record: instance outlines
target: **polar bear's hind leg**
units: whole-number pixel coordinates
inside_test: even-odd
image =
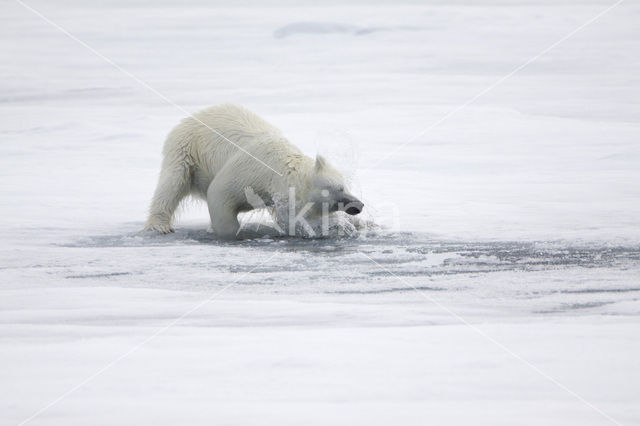
[[[149,216],[145,225],[144,231],[156,231],[164,234],[173,232],[172,223],[174,214],[181,200],[187,196],[190,192],[191,180],[191,174],[189,165],[185,161],[175,163],[168,167],[163,166],[150,208]]]

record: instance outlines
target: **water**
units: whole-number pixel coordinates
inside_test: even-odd
[[[108,279],[108,285],[159,288],[173,288],[190,291],[214,291],[237,279],[238,283],[226,292],[251,298],[257,295],[287,295],[321,297],[338,300],[342,296],[358,296],[392,303],[417,298],[416,291],[433,293],[438,299],[475,306],[485,311],[489,308],[508,316],[537,315],[569,311],[591,315],[595,313],[615,313],[615,304],[640,298],[640,283],[636,280],[640,269],[640,246],[584,245],[559,241],[520,242],[514,241],[450,241],[419,233],[378,231],[367,235],[320,239],[277,237],[228,242],[218,240],[215,235],[202,229],[178,228],[175,234],[164,236],[135,233],[87,237],[60,245],[56,250],[61,257],[66,249],[78,254],[78,264],[68,262],[60,278],[65,280],[93,282]],[[117,252],[119,258],[135,257],[141,251],[146,252],[141,262],[126,262],[110,268],[107,259]],[[167,262],[160,266],[167,278],[157,282],[157,271],[147,269],[155,254]],[[214,280],[209,274],[213,271],[228,273]],[[90,267],[83,260],[89,252],[93,260]],[[56,274],[57,266],[53,267],[44,274]]]

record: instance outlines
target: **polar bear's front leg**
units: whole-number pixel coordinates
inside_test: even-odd
[[[239,212],[238,205],[234,198],[234,194],[230,192],[227,184],[221,176],[217,176],[210,185],[207,192],[207,200],[212,228],[219,237],[225,239],[236,239],[240,226],[237,217]]]
[[[211,207],[211,204],[209,208],[211,220],[211,225],[216,234],[223,239],[236,239],[240,226],[237,217],[237,213],[235,213],[231,210],[222,206]]]

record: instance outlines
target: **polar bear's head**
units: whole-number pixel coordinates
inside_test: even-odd
[[[350,215],[357,215],[363,210],[364,204],[358,199],[347,191],[343,176],[322,157],[318,154],[310,177],[308,191],[308,201],[312,202],[314,206],[313,209],[316,214],[321,214],[324,212],[330,212],[343,211]]]

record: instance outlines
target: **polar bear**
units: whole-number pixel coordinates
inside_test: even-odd
[[[236,239],[239,229],[238,214],[260,207],[248,200],[247,193],[257,196],[263,202],[262,206],[273,206],[275,201],[285,199],[304,209],[297,215],[314,216],[342,211],[350,215],[357,215],[363,210],[363,203],[348,192],[341,174],[322,157],[309,158],[285,138],[279,130],[248,109],[230,103],[205,109],[183,120],[169,133],[164,146],[161,172],[151,205],[149,215],[144,230],[166,233],[173,232],[172,221],[175,211],[182,199],[189,195],[204,199],[208,205],[212,228],[219,237],[226,239]]]

